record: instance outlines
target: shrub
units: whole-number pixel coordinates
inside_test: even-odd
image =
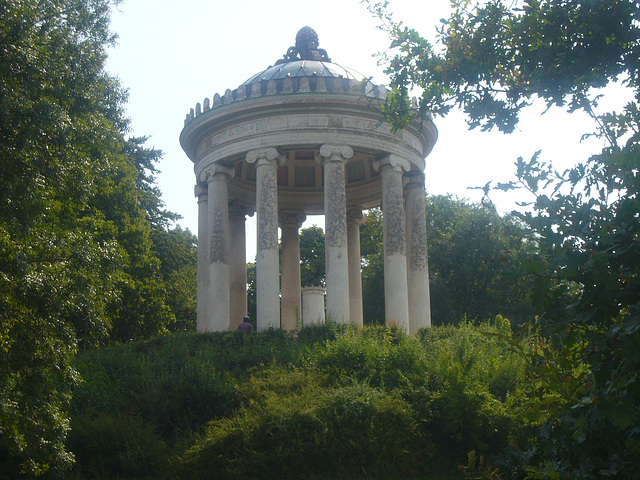
[[[397,388],[413,381],[424,381],[426,371],[425,356],[421,346],[415,339],[404,334],[398,329],[383,327],[369,327],[362,330],[352,328],[338,334],[335,340],[322,347],[317,347],[310,358],[314,367],[335,378],[346,377],[361,381],[367,381],[371,386],[390,388]]]
[[[120,478],[155,479],[167,468],[168,448],[155,432],[153,427],[137,418],[125,415],[88,415],[75,418],[72,422],[72,428],[68,439],[70,450],[75,454],[77,462],[74,475],[81,475],[81,478],[109,479]]]
[[[237,391],[233,379],[215,368],[215,362],[201,350],[189,351],[188,336],[179,335],[171,341],[152,341],[85,352],[78,361],[78,369],[84,381],[76,392],[73,404],[75,413],[88,412],[115,415],[120,413],[135,414],[154,426],[165,439],[170,439],[178,432],[198,428],[209,420],[229,413],[237,402]]]
[[[397,478],[415,469],[421,449],[416,447],[419,442],[411,409],[403,400],[362,383],[341,388],[321,390],[311,385],[298,395],[287,397],[273,396],[254,408],[244,409],[238,416],[213,423],[202,440],[185,454],[182,474],[183,478],[249,479],[314,478]]]
[[[522,358],[512,351],[506,339],[511,336],[511,328],[508,320],[499,316],[492,322],[483,322],[478,325],[464,323],[459,326],[443,326],[420,330],[418,336],[427,356],[426,363],[428,372],[434,381],[465,383],[471,382],[484,385],[491,394],[505,402],[509,394],[515,391],[518,382],[524,378],[525,363]]]

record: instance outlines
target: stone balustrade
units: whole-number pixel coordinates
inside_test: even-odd
[[[388,91],[385,87],[373,84],[367,80],[358,80],[341,77],[287,77],[278,79],[257,82],[251,85],[242,85],[234,90],[227,89],[224,95],[215,94],[212,99],[206,98],[202,104],[198,103],[186,116],[184,124],[185,126],[199,116],[205,114],[210,110],[239,101],[272,95],[281,95],[310,92],[319,93],[339,93],[364,97],[373,101],[384,102]]]

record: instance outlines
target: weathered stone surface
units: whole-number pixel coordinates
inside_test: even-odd
[[[411,172],[405,175],[405,203],[406,207],[408,248],[407,267],[409,307],[409,333],[415,333],[421,328],[431,326],[429,282],[425,202],[424,175],[420,172]]]
[[[197,259],[197,331],[202,332],[206,331],[207,321],[208,291],[208,190],[206,186],[200,185],[196,185],[194,189],[194,193],[197,198],[198,204],[198,236]]]
[[[260,234],[257,240],[259,250],[278,248],[277,226],[277,204],[273,204],[275,198],[277,203],[277,187],[276,169],[268,166],[258,166],[258,172],[260,187],[260,192],[257,198],[257,208],[258,230]]]
[[[317,324],[321,324],[325,322],[325,302],[324,298],[325,290],[321,287],[306,287],[302,289],[302,306],[303,310],[302,315],[303,321],[303,325],[306,326]]]
[[[282,232],[281,245],[281,263],[282,267],[281,276],[281,327],[286,330],[293,330],[297,328],[302,313],[301,296],[300,259],[299,229],[306,216],[300,213],[281,212],[280,217],[280,223]]]
[[[402,168],[407,166],[408,162],[392,155],[382,160],[380,165],[382,180],[383,240],[385,292],[385,314],[387,323],[396,325],[408,332],[409,326],[408,294],[406,254],[403,187],[402,182]]]
[[[280,327],[279,270],[278,237],[278,208],[277,169],[278,163],[283,161],[282,155],[273,147],[248,151],[246,158],[248,162],[256,164],[256,201],[257,223],[257,260],[256,265],[257,325],[259,329]]]
[[[229,203],[230,244],[229,255],[230,295],[230,330],[236,330],[241,321],[247,314],[247,296],[246,241],[245,220],[247,215],[253,214],[252,210],[236,200]]]
[[[229,329],[229,275],[228,256],[229,234],[228,205],[228,183],[233,175],[233,169],[219,164],[214,164],[202,173],[202,180],[207,182],[208,188],[207,196],[208,210],[208,250],[209,254],[206,320],[203,331],[223,331]]]
[[[366,221],[366,217],[360,208],[354,207],[347,210],[347,224],[349,284],[350,323],[359,327],[363,326],[363,310],[362,295],[361,266],[360,235],[359,226]]]
[[[348,259],[346,211],[345,163],[354,154],[352,148],[345,145],[339,145],[323,144],[320,149],[320,154],[323,159],[325,186],[324,190],[325,204],[325,239],[327,306],[327,312],[335,321],[348,323],[350,320]]]

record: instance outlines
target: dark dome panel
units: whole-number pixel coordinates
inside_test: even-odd
[[[296,61],[279,64],[272,66],[248,79],[243,85],[250,85],[258,82],[279,79],[283,79],[287,77],[318,77],[343,78],[361,81],[365,78],[362,74],[352,69],[333,63],[321,61],[305,60]]]

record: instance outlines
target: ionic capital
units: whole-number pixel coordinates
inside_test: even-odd
[[[279,212],[279,223],[281,227],[284,226],[294,225],[298,228],[300,228],[306,219],[306,214],[299,212]]]
[[[325,144],[320,147],[320,158],[316,159],[321,163],[322,161],[329,162],[344,162],[353,156],[354,153],[352,148],[347,145],[339,145]]]
[[[229,217],[244,217],[248,215],[250,217],[254,215],[254,210],[238,201],[234,200],[229,203]]]
[[[249,163],[255,163],[257,167],[263,165],[280,166],[284,164],[286,159],[275,147],[266,147],[268,148],[255,149],[248,152],[246,156],[246,161]]]
[[[376,171],[384,172],[389,170],[401,172],[410,170],[410,162],[404,158],[394,154],[390,154],[382,158],[375,160],[373,166]]]
[[[235,171],[232,167],[230,167],[217,163],[215,163],[210,166],[201,172],[200,177],[201,181],[208,183],[215,180],[220,181],[228,181],[234,177]]]
[[[404,187],[405,191],[409,190],[418,189],[424,190],[425,186],[425,176],[423,172],[419,171],[409,171],[403,175],[403,179]]]
[[[358,207],[352,207],[347,210],[347,223],[355,223],[358,225],[364,224],[367,219],[367,215],[363,213],[362,209]]]
[[[208,190],[206,186],[200,184],[196,184],[194,187],[194,196],[199,200],[197,201],[205,200],[208,195]]]

